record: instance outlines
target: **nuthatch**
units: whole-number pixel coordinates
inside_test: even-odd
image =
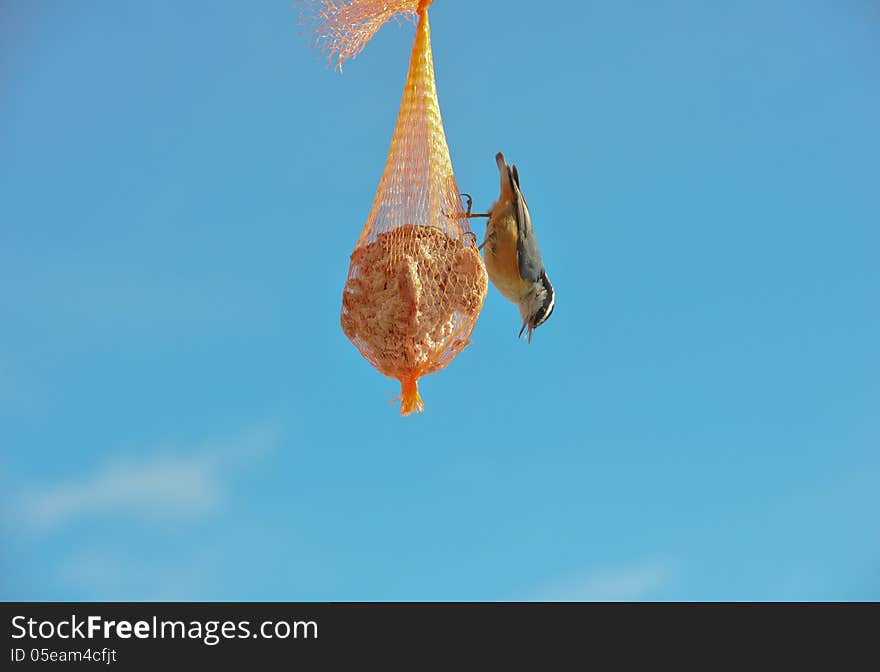
[[[508,166],[501,151],[495,156],[500,175],[500,196],[487,214],[470,214],[471,197],[464,193],[468,200],[468,217],[488,217],[484,241],[479,248],[485,248],[484,255],[489,278],[503,296],[518,306],[523,322],[519,337],[527,328],[529,343],[535,329],[546,321],[554,311],[555,293],[544,268],[541,255],[532,224],[528,207],[520,188],[519,178],[516,166]]]

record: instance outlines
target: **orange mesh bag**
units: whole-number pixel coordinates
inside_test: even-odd
[[[401,382],[401,414],[406,415],[424,408],[418,389],[418,378],[441,370],[467,345],[487,292],[487,274],[466,218],[462,217],[461,197],[454,176],[441,118],[435,85],[427,7],[431,0],[307,0],[299,4],[306,22],[313,26],[314,43],[340,67],[345,59],[356,56],[381,26],[391,18],[419,19],[403,96],[384,172],[364,227],[353,252],[343,294],[341,324],[344,333],[378,371]]]

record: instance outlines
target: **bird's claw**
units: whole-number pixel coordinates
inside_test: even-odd
[[[466,193],[461,193],[461,196],[465,198],[467,202],[466,217],[470,217],[471,213],[473,200],[470,194]]]

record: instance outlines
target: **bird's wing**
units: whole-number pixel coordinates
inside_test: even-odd
[[[514,196],[513,202],[518,231],[517,242],[518,261],[520,277],[529,282],[536,282],[544,272],[542,258],[532,225],[529,211],[526,201],[520,189],[518,172],[515,166],[511,166],[508,171],[511,186]]]

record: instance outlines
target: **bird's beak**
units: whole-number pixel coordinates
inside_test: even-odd
[[[509,172],[503,153],[499,152],[496,155],[496,163],[499,169],[500,181],[500,188],[503,194],[505,187],[509,187]]]
[[[532,337],[533,332],[535,328],[532,319],[524,322],[520,331],[517,337],[521,337],[527,328],[527,339],[529,343],[531,343]]]

